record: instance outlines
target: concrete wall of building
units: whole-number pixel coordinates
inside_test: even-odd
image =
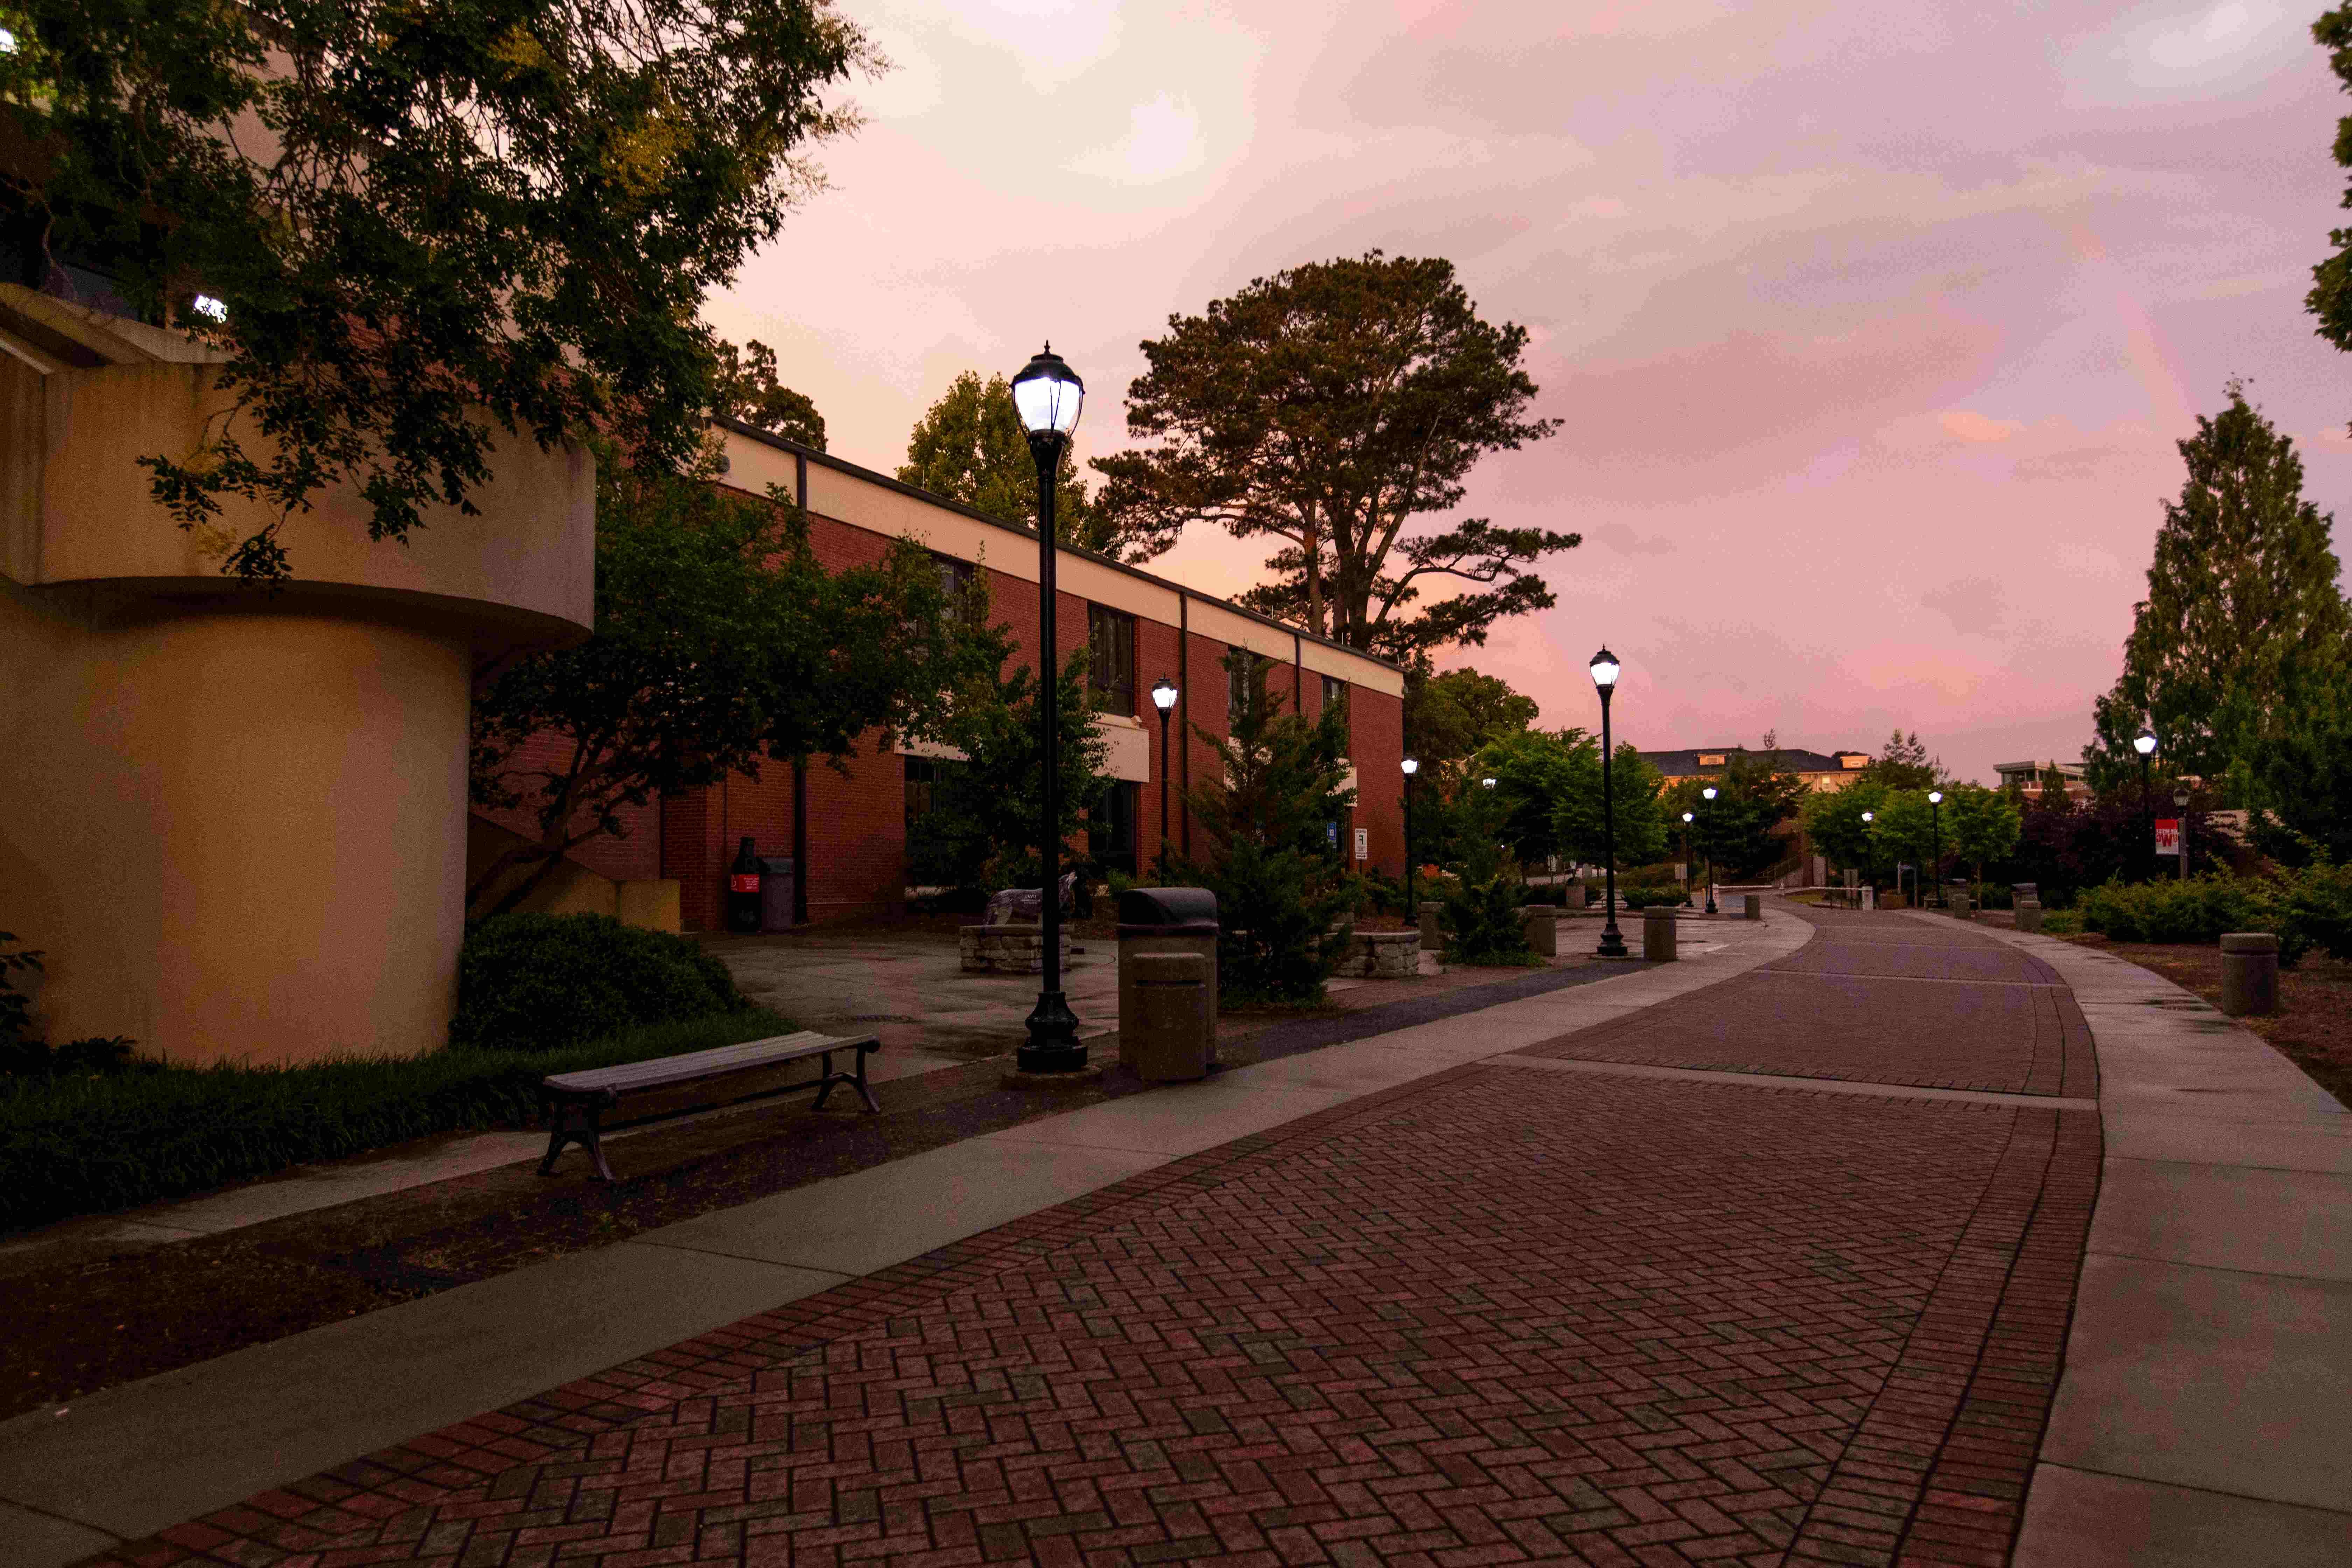
[[[182,531],[150,497],[140,455],[191,452],[227,399],[185,340],[0,287],[0,926],[46,954],[35,1025],[52,1040],[119,1034],[178,1062],[299,1062],[339,1053],[415,1055],[445,1041],[463,914],[467,715],[477,660],[586,636],[593,590],[593,468],[585,453],[519,444],[499,454],[475,518],[438,510],[407,546],[368,542],[363,509],[348,487],[329,490],[282,530],[297,579],[271,593],[224,580],[217,568],[227,546],[265,519],[233,503],[216,533]],[[64,338],[105,364],[65,363],[37,349]]]

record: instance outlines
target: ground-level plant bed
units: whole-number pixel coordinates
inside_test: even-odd
[[[2294,969],[2283,969],[2279,976],[2280,1013],[2237,1019],[2292,1060],[2347,1109],[2352,1109],[2352,964],[2315,952]],[[2221,994],[2221,958],[2218,944],[2168,944],[2116,942],[2095,933],[2067,938],[2078,945],[2095,947],[2137,963],[2217,1005]]]
[[[768,1008],[751,1007],[678,1023],[644,1026],[587,1045],[544,1052],[451,1047],[415,1058],[350,1058],[290,1068],[163,1068],[131,1074],[0,1080],[0,1235],[81,1215],[103,1213],[265,1176],[296,1164],[350,1156],[436,1132],[531,1125],[538,1117],[538,1085],[548,1074],[635,1061],[788,1033],[794,1026]]]

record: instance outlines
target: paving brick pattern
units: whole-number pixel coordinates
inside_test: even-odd
[[[866,1279],[194,1521],[98,1560],[155,1568],[192,1559],[277,1568],[415,1563],[467,1568],[677,1563],[2003,1563],[2055,1378],[2098,1167],[2095,1118],[2055,1110],[1467,1066],[1179,1162]]]
[[[2090,1031],[2072,996],[2045,963],[1955,921],[1948,924],[1887,914],[1807,911],[1822,934],[1801,952],[1715,987],[1528,1048],[1528,1055],[1974,1090],[2092,1099],[2097,1091]]]

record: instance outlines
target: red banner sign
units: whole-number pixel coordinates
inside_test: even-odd
[[[2155,853],[2159,856],[2179,856],[2181,848],[2180,822],[2177,819],[2156,819],[2154,823],[2155,836]]]

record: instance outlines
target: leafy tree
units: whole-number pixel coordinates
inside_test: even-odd
[[[1167,335],[1140,344],[1150,368],[1129,387],[1129,434],[1154,445],[1095,460],[1107,480],[1101,500],[1142,559],[1165,552],[1186,524],[1206,519],[1239,538],[1279,542],[1266,563],[1273,578],[1244,602],[1343,644],[1410,664],[1449,644],[1482,644],[1496,619],[1552,606],[1556,596],[1534,568],[1546,556],[1575,547],[1580,536],[1465,519],[1434,533],[1406,534],[1417,520],[1459,506],[1468,472],[1483,457],[1552,435],[1559,422],[1528,416],[1538,388],[1522,368],[1527,330],[1483,321],[1445,259],[1390,258],[1378,252],[1301,266],[1257,279],[1194,317],[1171,315]],[[1474,589],[1426,605],[1423,592],[1449,580]]]
[[[2282,717],[2278,733],[2264,748],[2254,776],[2266,808],[2259,814],[2254,837],[2263,851],[2291,865],[2303,865],[2320,853],[2337,865],[2352,864],[2352,660],[2322,676],[2290,681],[2301,697]],[[2192,856],[2199,840],[2192,831]]]
[[[1931,889],[1937,880],[1936,859],[1931,854],[1932,827],[1948,828],[1948,824],[1931,823],[1931,809],[1924,790],[1889,790],[1877,815],[1876,826],[1881,854],[1885,855],[1890,876],[1898,862],[1919,868],[1915,890]]]
[[[1553,732],[1530,728],[1508,732],[1490,741],[1469,761],[1471,775],[1496,777],[1496,795],[1505,815],[1496,836],[1523,865],[1538,864],[1563,851],[1557,823],[1557,803],[1589,774],[1597,775],[1597,741],[1580,729],[1570,728]]]
[[[754,339],[741,350],[722,340],[716,346],[718,359],[713,404],[714,412],[820,451],[825,450],[826,424],[809,396],[780,384],[774,351]]]
[[[874,727],[916,736],[935,732],[945,716],[938,695],[954,685],[973,654],[961,620],[948,615],[936,569],[920,548],[898,541],[877,565],[830,574],[809,549],[804,516],[782,499],[756,500],[719,489],[703,473],[680,477],[599,462],[594,635],[583,646],[530,656],[488,675],[474,703],[470,793],[485,807],[530,810],[540,835],[503,854],[473,880],[467,900],[487,915],[513,908],[573,848],[598,837],[625,837],[624,813],[666,793],[709,785],[736,772],[757,777],[762,760],[796,761],[822,753],[837,765]],[[541,734],[562,742],[552,763],[522,748]]]
[[[1946,792],[1941,817],[1948,828],[1948,841],[1957,858],[1973,868],[1974,881],[1983,882],[1987,864],[2004,861],[2014,852],[2021,829],[2021,812],[2006,793],[1974,784],[1957,784]]]
[[[1538,704],[1499,679],[1466,667],[1438,673],[1417,668],[1407,668],[1403,703],[1403,723],[1407,752],[1429,765],[1465,758],[1492,742],[1526,731],[1538,715]]]
[[[1313,722],[1279,710],[1280,695],[1267,689],[1268,664],[1236,647],[1225,657],[1227,672],[1243,671],[1250,699],[1234,719],[1230,739],[1195,725],[1195,733],[1221,754],[1223,773],[1191,790],[1186,800],[1210,847],[1208,858],[1192,862],[1171,857],[1171,882],[1192,882],[1216,892],[1219,904],[1220,994],[1230,1001],[1301,1004],[1321,1000],[1327,978],[1352,943],[1352,915],[1359,895],[1335,848],[1326,841],[1325,824],[1342,816],[1354,802],[1354,791],[1344,786],[1346,737],[1336,710]]]
[[[999,521],[1034,530],[1038,507],[1035,464],[1006,378],[997,374],[983,384],[976,372],[961,373],[910,432],[907,462],[897,470],[900,481],[960,502]],[[1085,481],[1077,477],[1073,447],[1066,446],[1055,488],[1055,531],[1059,542],[1119,561],[1128,546],[1089,498]]]
[[[229,498],[254,501],[275,519],[241,541],[221,531],[226,570],[265,580],[290,574],[278,524],[331,485],[352,483],[369,508],[371,538],[404,538],[431,503],[469,510],[500,441],[615,438],[646,468],[691,466],[714,395],[714,345],[697,311],[822,180],[808,150],[856,122],[820,96],[855,68],[877,64],[864,35],[822,0],[460,0],[423,6],[376,0],[264,0],[249,5],[23,0],[8,16],[16,47],[0,56],[0,96],[14,139],[42,155],[11,160],[0,184],[42,258],[99,270],[143,319],[188,326],[228,355],[213,374],[236,404],[203,448],[145,457],[154,493],[184,529],[215,529]],[[217,315],[191,308],[199,290],[226,306]]]
[[[2343,660],[2352,617],[2336,581],[2341,568],[2328,541],[2332,521],[2302,497],[2303,470],[2291,441],[2245,401],[2242,383],[2231,381],[2228,407],[2178,445],[2189,473],[2179,500],[2167,502],[2148,576],[2148,597],[2137,605],[2118,683],[2095,704],[2096,740],[2084,752],[2094,787],[2107,789],[2139,773],[2131,742],[2146,719],[2158,734],[2168,767],[2210,781],[2230,780],[2226,793],[2241,804],[2262,805],[2249,796],[2263,747],[2282,731],[2287,714],[2304,699],[2288,686],[2291,674],[2324,681]]]
[[[940,763],[931,809],[914,823],[908,844],[910,875],[920,885],[985,890],[1041,885],[1042,871],[1037,838],[1043,776],[1038,706],[1041,685],[1032,667],[1008,663],[1012,648],[1009,634],[1000,626],[980,633],[980,665],[953,690],[939,737],[963,753],[962,760]],[[1079,647],[1064,663],[1056,696],[1058,803],[1062,837],[1066,842],[1080,829],[1084,809],[1100,795],[1108,742],[1096,726],[1087,695],[1087,650]]]
[[[1907,737],[1899,728],[1893,732],[1881,753],[1858,770],[1860,778],[1891,790],[1925,790],[1934,787],[1946,776],[1938,760],[1931,760],[1915,730]]]
[[[1799,810],[1800,822],[1815,849],[1839,868],[1852,868],[1869,877],[1881,854],[1875,821],[1863,821],[1865,811],[1874,816],[1885,808],[1886,786],[1864,778],[1838,790],[1809,793]]]
[[[1801,779],[1785,771],[1782,757],[1777,750],[1756,752],[1730,751],[1723,771],[1710,778],[1685,780],[1669,792],[1663,803],[1665,820],[1678,826],[1683,810],[1694,813],[1693,842],[1715,867],[1717,880],[1742,881],[1777,864],[1788,849],[1777,828],[1797,816],[1810,791]],[[1702,791],[1710,784],[1718,790],[1716,800],[1704,800]]]
[[[1616,862],[1620,869],[1651,864],[1664,857],[1669,841],[1669,824],[1679,830],[1679,815],[1669,816],[1663,794],[1664,779],[1629,742],[1617,746],[1611,771]],[[1578,748],[1569,777],[1571,784],[1556,801],[1554,829],[1564,855],[1584,864],[1602,865],[1604,855],[1603,783],[1597,743],[1588,750]]]
[[[1441,921],[1451,937],[1448,956],[1454,962],[1472,964],[1528,963],[1535,960],[1518,911],[1525,900],[1525,885],[1502,842],[1506,822],[1512,812],[1499,784],[1492,791],[1473,780],[1461,794],[1458,829],[1462,852],[1455,879],[1443,889]]]

